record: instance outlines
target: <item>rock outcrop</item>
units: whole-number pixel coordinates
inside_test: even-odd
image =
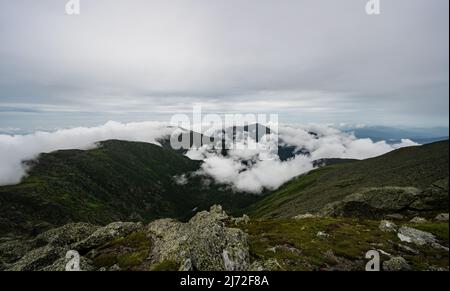
[[[352,218],[336,218],[311,215],[281,221],[271,220],[251,220],[246,216],[235,218],[228,216],[221,206],[212,206],[209,211],[198,212],[188,222],[182,222],[172,219],[158,219],[146,225],[133,222],[115,222],[105,226],[101,226],[84,223],[73,223],[41,233],[33,239],[3,238],[0,242],[0,269],[19,271],[63,271],[67,268],[72,269],[72,255],[76,254],[79,269],[86,271],[267,271],[290,270],[331,270],[336,271],[363,270],[365,266],[364,255],[368,250],[376,250],[381,254],[382,269],[388,271],[417,270],[430,270],[434,268],[446,268],[441,259],[448,254],[448,240],[443,237],[443,227],[449,225],[445,222],[430,220],[425,225],[421,219],[392,221],[382,220],[378,223],[372,220],[356,220]],[[253,255],[250,259],[250,247]],[[333,249],[336,244],[340,249]]]
[[[205,211],[198,213],[187,223],[183,223],[169,219],[158,220],[151,223],[147,226],[147,232],[153,239],[154,248],[152,252],[152,259],[159,262],[166,261],[173,261],[180,265],[180,269],[184,270],[188,269],[199,270],[225,270],[229,271],[248,270],[250,263],[249,254],[248,239],[247,235],[241,230],[234,228],[230,228],[225,226],[230,219],[220,206],[212,206],[209,212]]]
[[[292,217],[294,219],[298,220],[305,219],[309,219],[318,217],[318,216],[313,214],[307,213],[306,214],[302,214]]]
[[[428,222],[427,219],[426,219],[422,217],[417,217],[417,216],[410,220],[411,223],[416,224],[424,224]]]
[[[366,188],[356,193],[349,195],[340,201],[327,204],[319,213],[325,216],[347,216],[378,219],[389,215],[403,213],[413,215],[419,212],[448,207],[448,180],[443,180],[437,182],[423,191],[420,189],[412,187],[388,187]]]
[[[398,231],[398,236],[400,240],[406,242],[415,244],[421,246],[425,245],[429,245],[435,248],[439,249],[443,249],[447,251],[448,251],[448,248],[443,246],[438,243],[436,238],[433,234],[410,227],[406,226],[402,226]]]
[[[191,270],[218,271],[222,270],[233,271],[250,269],[250,263],[248,235],[240,229],[228,227],[228,224],[236,223],[235,219],[227,215],[220,206],[215,205],[208,211],[198,212],[189,222],[184,223],[171,219],[162,219],[154,221],[144,227],[141,223],[127,222],[115,222],[103,227],[84,223],[73,223],[47,231],[28,241],[13,241],[0,244],[0,250],[3,262],[2,269],[18,271],[64,271],[67,263],[66,254],[69,250],[76,251],[80,256],[80,269],[89,271],[96,270],[121,270],[125,269],[150,270]],[[13,256],[14,250],[23,249],[23,254]],[[248,217],[236,221],[243,224],[248,221]]]
[[[52,229],[39,235],[34,239],[29,241],[23,242],[30,250],[18,260],[10,264],[7,264],[6,269],[16,271],[65,270],[66,261],[65,256],[68,251],[75,250],[81,253],[104,244],[113,239],[130,233],[142,227],[140,223],[116,222],[103,227],[85,223],[76,223],[68,224],[58,228]],[[93,270],[92,262],[85,258],[81,257],[81,266],[82,270]]]
[[[380,223],[379,228],[381,231],[386,232],[396,232],[398,228],[396,224],[388,220],[382,220]]]
[[[397,256],[398,257],[393,257],[383,263],[383,270],[386,271],[410,271],[411,269],[411,267],[403,257]]]
[[[75,250],[82,252],[101,246],[118,237],[123,237],[142,228],[144,226],[140,223],[126,222],[114,222],[104,227],[96,229],[93,233],[86,238],[74,244],[72,247]]]
[[[435,218],[435,220],[440,221],[447,221],[448,223],[449,219],[449,213],[440,213],[442,214],[438,214]]]
[[[71,245],[84,240],[97,230],[103,229],[99,226],[86,223],[71,223],[58,228],[52,229],[41,234],[36,237],[36,243],[39,245],[49,245],[62,247]]]

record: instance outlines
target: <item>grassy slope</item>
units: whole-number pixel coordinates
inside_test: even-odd
[[[240,228],[249,234],[251,262],[260,261],[276,260],[276,264],[272,268],[276,270],[302,271],[321,270],[347,270],[364,271],[367,260],[365,255],[368,250],[378,249],[395,256],[402,256],[407,260],[413,270],[428,270],[432,267],[448,268],[448,251],[401,242],[396,234],[391,232],[384,232],[379,229],[379,221],[352,219],[354,218],[314,218],[298,220],[291,219],[263,220],[252,220],[248,223],[234,224],[228,226]],[[135,270],[139,271],[152,270],[178,270],[179,266],[175,262],[165,261],[157,265],[151,265],[147,258],[152,250],[151,242],[143,232],[137,232],[124,237],[118,238],[92,252],[92,258],[96,267],[110,267],[115,264],[119,265],[122,270]],[[408,225],[434,234],[441,245],[448,247],[448,222],[430,222],[418,225],[412,225],[406,221],[396,221],[402,225]],[[319,231],[325,232],[329,237],[324,238],[316,236]],[[400,246],[408,246],[419,253],[414,253]],[[381,262],[388,260],[388,256],[382,254]]]
[[[41,222],[59,225],[72,221],[83,221],[102,224],[118,220],[149,220],[162,217],[169,217],[184,219],[190,216],[194,207],[204,209],[215,203],[219,203],[229,210],[238,209],[248,205],[255,200],[254,196],[231,193],[214,186],[204,188],[200,177],[190,179],[187,185],[174,184],[173,176],[197,170],[201,162],[191,160],[170,150],[146,143],[115,141],[106,141],[98,148],[86,151],[76,150],[67,150],[41,155],[37,162],[33,162],[28,176],[18,185],[0,187],[0,233],[16,230],[28,231]]]
[[[449,174],[448,141],[444,141],[422,146],[403,148],[375,158],[343,164],[337,164],[318,169],[292,180],[277,191],[263,198],[245,211],[251,216],[267,218],[282,217],[291,217],[301,213],[318,211],[328,203],[340,200],[346,196],[364,187],[403,186],[409,186],[424,188],[439,180],[448,179]]]
[[[365,255],[368,250],[378,249],[395,256],[402,256],[408,261],[413,270],[428,270],[431,266],[444,268],[448,268],[449,253],[445,250],[432,248],[428,246],[418,246],[401,242],[395,233],[383,232],[378,228],[380,221],[362,220],[350,218],[313,218],[300,220],[290,219],[251,220],[249,224],[241,224],[237,226],[250,234],[250,254],[252,260],[265,261],[274,258],[278,264],[275,269],[284,270],[349,270],[364,271],[366,262]],[[448,247],[448,222],[430,222],[429,223],[409,226],[430,232],[435,235],[441,245]],[[418,252],[418,254],[412,253],[400,247],[400,245],[407,245]],[[319,231],[325,232],[329,237],[324,238],[316,236]],[[389,260],[388,256],[382,255],[381,261]],[[407,221],[401,222],[396,223],[408,225]]]

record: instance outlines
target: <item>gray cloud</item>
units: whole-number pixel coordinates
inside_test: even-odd
[[[33,112],[37,119],[52,119],[52,114],[68,112],[72,123],[98,122],[91,112],[101,113],[105,120],[124,120],[126,114],[137,113],[152,119],[157,115],[190,110],[193,103],[203,103],[206,111],[225,111],[278,112],[286,121],[311,122],[344,122],[425,126],[448,125],[449,62],[448,57],[448,0],[382,0],[382,15],[368,17],[364,11],[365,0],[286,0],[281,3],[273,0],[225,1],[194,0],[152,1],[82,0],[81,16],[71,17],[64,14],[65,0],[0,0],[0,121],[2,126],[16,127],[25,113]],[[57,125],[58,120],[45,122]]]

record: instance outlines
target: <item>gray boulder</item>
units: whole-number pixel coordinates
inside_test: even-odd
[[[430,233],[413,228],[405,226],[403,226],[399,229],[398,234],[398,236],[400,240],[405,242],[417,244],[415,245],[422,245],[435,243],[436,241],[435,236]]]
[[[415,217],[409,221],[412,223],[417,224],[423,224],[428,222],[425,218],[419,217]]]
[[[249,258],[248,235],[239,229],[226,227],[226,223],[230,221],[230,217],[224,212],[220,206],[212,206],[209,212],[205,211],[199,212],[187,223],[183,223],[170,219],[163,219],[155,221],[149,224],[147,228],[147,232],[153,239],[152,261],[157,262],[171,261],[177,263],[181,269],[186,270],[192,269],[204,271],[228,271],[247,270],[249,267]]]
[[[318,231],[316,235],[318,238],[329,238],[330,236],[329,234],[323,231]]]
[[[446,178],[435,182],[424,190],[419,196],[418,199],[413,202],[409,207],[414,210],[424,211],[429,210],[448,210],[449,201],[448,182],[448,178]]]
[[[448,178],[437,181],[423,190],[413,187],[396,187],[392,186],[380,187],[364,188],[357,192],[349,195],[342,200],[327,204],[319,213],[325,216],[352,216],[356,217],[378,219],[389,215],[402,213],[407,215],[415,214],[424,211],[448,210],[449,199],[448,198]]]
[[[447,221],[448,223],[449,219],[449,213],[440,213],[442,214],[438,214],[435,218],[435,220],[440,221],[445,221],[443,222]]]
[[[383,262],[383,270],[386,271],[410,271],[411,269],[411,267],[403,257],[397,256],[398,257],[393,257],[391,258],[387,261]]]
[[[236,224],[248,224],[250,221],[250,219],[248,215],[244,214],[242,217],[232,218],[231,219],[232,222]]]
[[[318,216],[313,214],[307,213],[306,214],[302,214],[292,217],[294,219],[299,220],[313,218],[317,218]]]
[[[396,213],[405,209],[418,198],[421,193],[421,190],[413,187],[382,187],[378,188],[366,188],[357,193],[352,194],[346,197],[341,201],[328,204],[322,209],[321,214],[325,216],[352,216],[372,218],[379,218],[387,214]]]
[[[380,223],[379,228],[381,231],[386,232],[396,232],[398,228],[396,224],[388,220],[382,220]]]

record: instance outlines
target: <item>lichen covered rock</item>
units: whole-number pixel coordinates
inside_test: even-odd
[[[315,218],[318,216],[310,213],[305,213],[307,214],[302,214],[292,217],[292,218],[297,220],[306,219]]]
[[[438,214],[435,218],[435,220],[440,221],[449,221],[449,213],[440,213],[442,214]]]
[[[53,264],[57,260],[65,255],[65,249],[60,247],[50,246],[52,245],[46,245],[46,246],[35,249],[31,251],[26,254],[17,262],[11,265],[8,270],[13,271],[38,271],[43,269],[48,266]]]
[[[423,245],[428,244],[435,243],[436,241],[435,237],[430,233],[413,228],[405,226],[404,226],[399,229],[398,236],[400,240],[405,242],[412,243],[419,245]]]
[[[141,223],[127,222],[115,222],[103,227],[99,228],[86,238],[75,244],[71,247],[74,249],[82,252],[86,250],[92,249],[107,243],[116,237],[120,237],[125,236],[142,228],[143,227]]]
[[[183,223],[169,219],[163,219],[155,221],[149,224],[146,231],[153,237],[154,243],[154,247],[151,256],[154,261],[172,261],[176,262],[180,265],[180,269],[209,270],[247,270],[249,266],[248,236],[241,230],[225,226],[230,221],[230,217],[224,212],[220,206],[212,206],[209,212],[205,211],[197,213],[188,223]]]
[[[422,217],[415,217],[409,221],[414,224],[423,224],[428,222],[427,219],[426,219]]]
[[[397,257],[393,257],[391,258],[387,261],[383,262],[383,270],[386,271],[407,271],[411,270],[411,268],[407,261],[402,257],[398,256]]]
[[[41,234],[36,237],[36,242],[43,245],[50,244],[56,246],[70,246],[70,245],[81,241],[89,237],[93,233],[101,227],[86,223],[71,223],[58,228],[52,229]]]
[[[328,204],[322,209],[321,214],[327,216],[349,216],[371,218],[377,218],[387,215],[385,214],[397,213],[408,208],[413,203],[418,200],[422,192],[420,189],[412,187],[380,187],[376,188],[367,188],[346,197],[341,201]]]
[[[380,223],[379,228],[381,231],[386,232],[393,232],[397,231],[397,225],[394,223],[388,220],[382,220]]]

